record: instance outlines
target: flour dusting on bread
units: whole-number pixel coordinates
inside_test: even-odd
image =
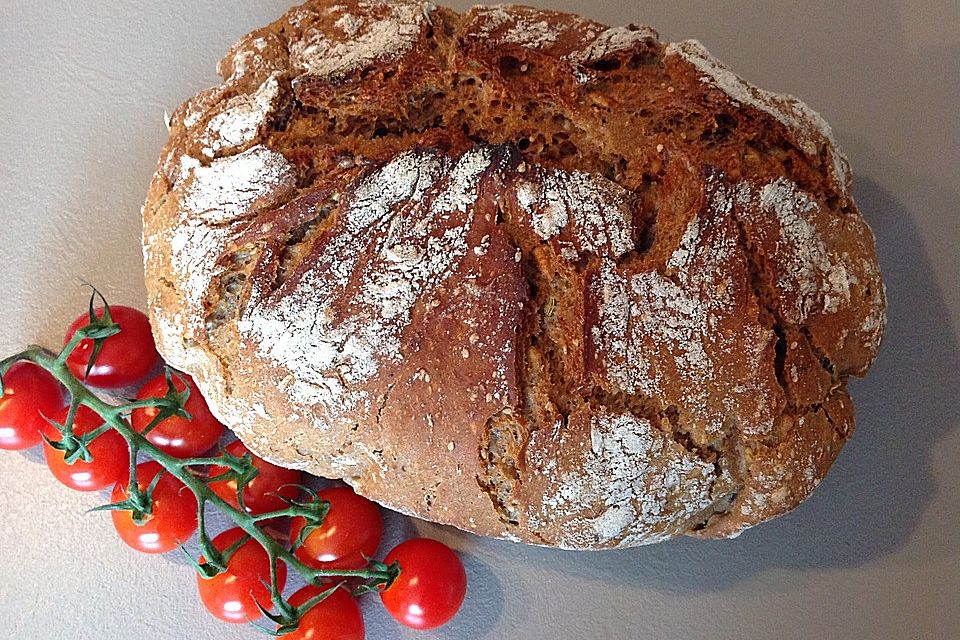
[[[686,528],[690,520],[712,504],[711,491],[714,479],[713,465],[696,459],[667,438],[647,420],[630,415],[599,412],[588,417],[590,446],[576,466],[566,471],[558,470],[554,461],[548,461],[541,471],[558,477],[534,516],[535,527],[557,519],[566,524],[558,541],[560,545],[572,548],[591,547],[642,541],[648,543],[667,538]],[[563,433],[558,447],[565,446]],[[570,526],[583,520],[584,526]]]
[[[337,16],[332,25],[345,37],[338,38],[322,27],[309,27],[302,38],[290,46],[293,65],[299,71],[322,77],[340,77],[365,67],[376,61],[387,61],[396,59],[412,47],[421,29],[428,20],[427,13],[433,6],[425,3],[402,0],[390,3],[360,1],[356,5],[356,10],[363,18],[347,12],[345,7],[338,5],[329,6],[325,12],[328,16]]]
[[[334,416],[355,409],[362,396],[348,388],[376,376],[383,362],[402,359],[401,336],[409,324],[414,307],[433,290],[467,253],[466,237],[470,224],[445,226],[445,219],[453,211],[467,212],[477,198],[480,174],[490,165],[490,149],[476,149],[453,164],[435,153],[406,152],[359,182],[338,215],[342,225],[327,247],[321,261],[274,306],[254,298],[247,314],[239,323],[241,334],[260,345],[260,352],[293,373],[295,380],[290,388],[298,402],[325,405]],[[384,234],[384,240],[365,254],[359,250],[376,231]],[[399,204],[432,201],[429,209],[416,206],[399,212]]]
[[[281,93],[277,74],[272,74],[253,95],[242,94],[228,100],[223,111],[211,117],[198,140],[204,156],[211,159],[226,154],[244,151],[255,142],[262,129],[281,106]]]
[[[852,282],[857,280],[856,276],[848,271],[842,261],[830,255],[811,221],[811,213],[819,208],[817,203],[786,178],[781,178],[764,186],[759,195],[762,211],[774,215],[779,222],[781,231],[777,251],[789,257],[789,268],[778,280],[778,284],[784,291],[796,291],[796,304],[784,310],[785,316],[795,324],[801,324],[812,312],[835,313],[841,305],[850,301]]]
[[[276,205],[292,193],[294,186],[294,176],[291,166],[283,156],[263,146],[257,146],[241,154],[216,160],[207,166],[198,166],[189,171],[182,187],[182,200],[184,208],[205,223],[213,225],[229,223],[250,215],[261,209]]]
[[[283,156],[262,146],[257,146],[241,154],[217,160],[207,166],[189,162],[176,191],[181,198],[183,213],[169,240],[174,267],[185,283],[184,290],[193,309],[202,310],[201,301],[217,270],[216,263],[224,245],[236,231],[235,222],[263,208],[276,205],[293,191],[294,177],[290,166]]]
[[[569,246],[579,255],[583,253],[620,257],[635,247],[632,235],[633,223],[628,194],[606,180],[580,172],[557,171],[536,167],[527,172],[517,188],[518,203],[531,222],[533,229],[542,240],[551,240],[565,230],[569,230]],[[561,244],[568,238],[562,237]]]
[[[830,126],[819,114],[797,98],[760,89],[741,78],[720,61],[713,57],[701,43],[695,40],[687,40],[682,42],[669,44],[666,49],[666,56],[676,55],[692,65],[702,73],[701,79],[716,86],[738,103],[759,109],[772,116],[789,128],[806,154],[812,157],[817,157],[824,146],[830,155],[832,174],[838,187],[844,195],[848,192],[851,182],[849,164],[836,142]]]

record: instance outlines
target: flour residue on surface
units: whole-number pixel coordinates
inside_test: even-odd
[[[603,259],[592,282],[591,297],[599,316],[590,333],[593,350],[600,356],[607,379],[623,392],[648,398],[662,407],[676,405],[688,421],[712,436],[720,435],[730,414],[737,413],[745,428],[766,432],[772,425],[772,410],[768,403],[769,387],[775,384],[771,365],[763,358],[772,334],[759,325],[749,306],[752,295],[746,281],[746,258],[739,246],[732,210],[734,190],[712,179],[708,184],[709,197],[702,211],[690,219],[679,242],[662,268],[628,269]]]
[[[310,28],[302,37],[291,44],[290,49],[291,60],[295,68],[303,73],[324,78],[342,77],[376,62],[382,63],[394,60],[409,51],[418,39],[422,28],[429,21],[429,14],[434,8],[433,4],[421,2],[372,2],[362,1],[358,3],[359,16],[348,13],[346,7],[337,5],[326,8],[327,14],[338,15],[335,21],[336,33],[314,28]]]
[[[293,168],[282,155],[259,144],[240,154],[216,160],[207,166],[196,166],[189,170],[181,186],[182,191],[181,200],[184,209],[204,223],[212,225],[231,223],[260,209],[279,203],[282,198],[290,194],[295,186],[295,178]]]
[[[255,142],[269,119],[279,108],[282,96],[277,74],[273,74],[252,94],[240,94],[227,101],[222,111],[210,118],[203,131],[197,138],[203,155],[211,159],[219,156],[244,150]]]
[[[551,522],[567,522],[561,529],[557,543],[565,547],[589,546],[657,541],[683,530],[696,515],[710,506],[714,475],[713,465],[698,459],[673,442],[647,420],[630,414],[616,414],[603,411],[590,416],[590,448],[564,442],[570,435],[561,430],[556,448],[583,451],[583,459],[569,471],[558,474],[555,459],[545,460],[539,471],[547,476],[558,475],[553,487],[544,497],[542,505],[532,507],[531,524],[537,528]]]
[[[860,282],[859,267],[849,255],[831,250],[826,241],[836,231],[822,227],[826,221],[820,204],[787,178],[779,178],[758,188],[744,185],[737,196],[741,202],[741,215],[747,223],[748,232],[772,249],[771,259],[776,266],[776,284],[779,293],[780,311],[786,321],[794,325],[803,325],[812,314],[832,314],[849,307],[852,300],[852,288]]]
[[[567,59],[582,64],[590,64],[622,51],[631,49],[641,43],[654,42],[658,40],[658,33],[651,28],[644,26],[637,27],[614,27],[603,30],[582,50],[569,55]]]
[[[534,51],[560,50],[563,59],[575,65],[587,65],[619,52],[632,48],[642,42],[657,41],[658,35],[654,30],[645,26],[617,27],[609,28],[582,17],[570,14],[551,13],[547,16],[542,11],[510,5],[495,5],[491,6],[475,6],[471,11],[477,27],[470,30],[470,36],[485,42],[520,46]]]
[[[205,167],[185,156],[182,160],[183,176],[175,190],[181,201],[181,220],[174,228],[170,243],[171,261],[175,272],[181,278],[179,286],[198,316],[202,315],[202,301],[217,270],[216,263],[227,241],[237,230],[236,222],[263,208],[277,203],[292,192],[294,185],[293,169],[283,156],[262,146],[256,146],[242,154],[217,160]]]
[[[530,168],[518,182],[516,189],[517,204],[528,219],[535,233],[545,241],[560,237],[568,237],[573,246],[562,247],[571,254],[560,253],[567,259],[576,260],[582,252],[618,258],[634,248],[632,211],[628,199],[629,193],[614,183],[604,178],[577,171],[567,171],[536,166]]]
[[[468,251],[466,237],[473,220],[465,214],[466,222],[457,222],[451,212],[468,213],[477,199],[481,173],[489,166],[492,156],[489,148],[478,148],[453,161],[432,151],[411,151],[402,154],[359,182],[338,216],[343,224],[333,233],[317,263],[274,304],[263,300],[248,306],[249,312],[239,321],[240,332],[259,345],[259,352],[292,372],[294,379],[290,391],[297,402],[322,405],[336,415],[356,407],[366,395],[355,388],[375,376],[385,363],[401,361],[401,334],[410,322],[414,306],[451,274]],[[363,249],[377,236],[368,253]]]
[[[714,86],[721,90],[737,103],[755,108],[774,117],[788,128],[796,138],[796,142],[809,157],[818,157],[821,145],[826,144],[831,158],[831,168],[836,185],[842,193],[847,193],[851,183],[849,164],[834,139],[831,127],[817,112],[795,97],[763,90],[744,80],[720,61],[713,57],[701,43],[695,40],[688,40],[669,44],[666,49],[666,56],[678,56],[702,73],[701,80]]]
[[[794,324],[800,324],[813,312],[834,313],[851,301],[851,285],[857,281],[856,275],[850,272],[841,260],[829,253],[812,219],[819,211],[819,205],[787,178],[780,178],[760,188],[759,200],[763,212],[775,216],[780,225],[780,239],[776,247],[786,258],[786,270],[780,274],[777,283],[783,290],[795,292],[796,304],[783,310],[785,317]]]

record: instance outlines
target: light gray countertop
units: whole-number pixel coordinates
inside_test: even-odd
[[[713,543],[682,540],[634,550],[574,554],[491,541],[395,516],[388,518],[394,538],[415,528],[463,550],[471,586],[462,614],[446,628],[426,633],[404,631],[387,618],[375,598],[366,603],[368,638],[549,639],[624,638],[679,639],[960,638],[960,158],[960,4],[953,0],[781,3],[763,1],[664,3],[554,1],[549,4],[615,24],[634,22],[654,25],[666,40],[697,38],[741,74],[765,88],[797,94],[826,117],[852,162],[857,203],[875,231],[890,302],[887,342],[868,378],[853,385],[858,421],[856,434],[817,493],[796,512],[731,540]],[[7,1],[0,29],[0,260],[4,285],[0,316],[0,353],[5,355],[33,342],[57,346],[64,327],[86,303],[81,281],[96,283],[113,302],[143,307],[139,209],[165,135],[163,113],[215,81],[214,64],[237,37],[279,16],[285,1]],[[179,557],[143,557],[122,545],[105,515],[83,513],[106,496],[73,493],[51,479],[37,452],[0,454],[0,638],[134,640],[261,638],[256,630],[217,623],[200,606],[190,570]]]

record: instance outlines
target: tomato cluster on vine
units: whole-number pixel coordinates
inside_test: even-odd
[[[197,564],[199,598],[214,616],[229,623],[251,623],[266,615],[279,624],[277,631],[291,638],[332,637],[363,640],[365,624],[355,596],[377,590],[387,611],[402,624],[422,630],[447,623],[458,612],[466,593],[466,575],[459,557],[443,543],[426,539],[408,539],[389,552],[382,564],[371,559],[379,548],[384,527],[378,506],[345,486],[328,487],[316,492],[304,486],[303,473],[276,466],[251,453],[240,440],[221,445],[226,427],[215,418],[191,377],[168,369],[156,375],[162,364],[146,316],[134,308],[105,305],[94,310],[92,301],[90,312],[77,318],[69,327],[58,363],[62,374],[84,383],[71,389],[140,389],[121,426],[112,427],[104,417],[75,399],[49,370],[27,360],[5,361],[0,402],[0,449],[21,450],[42,444],[44,458],[54,478],[78,492],[111,489],[111,517],[119,537],[132,548],[145,553],[167,553],[180,547],[199,532],[203,554]],[[287,615],[270,613],[286,583],[288,561],[324,575],[279,603]],[[211,503],[249,518],[209,539],[202,520],[204,504]],[[136,433],[154,448],[156,460],[139,460]],[[181,460],[191,475],[176,477],[160,460]],[[267,549],[272,538],[290,552],[282,559]],[[368,585],[359,579],[370,573],[391,577]],[[198,490],[192,482],[194,476],[204,483]],[[270,533],[265,544],[260,532]]]

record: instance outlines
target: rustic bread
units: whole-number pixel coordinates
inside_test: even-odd
[[[612,28],[572,15],[516,6],[476,7],[462,15],[426,2],[309,2],[237,43],[218,67],[225,82],[183,103],[170,120],[170,137],[143,211],[146,278],[158,347],[170,363],[194,375],[216,414],[255,452],[279,464],[350,482],[359,492],[396,510],[486,535],[565,548],[631,547],[679,535],[730,536],[798,506],[822,479],[854,427],[847,377],[867,372],[883,334],[885,301],[871,233],[850,197],[850,172],[824,121],[799,100],[757,89],[739,78],[694,41],[665,44],[647,27]]]

